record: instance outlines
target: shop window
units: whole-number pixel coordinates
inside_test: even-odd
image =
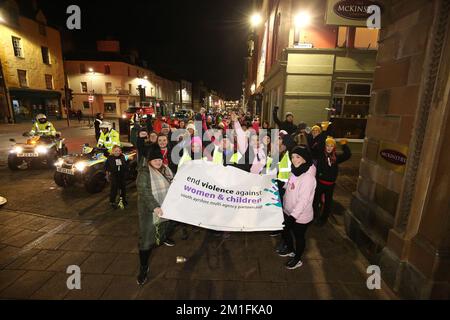
[[[18,70],[18,75],[19,83],[20,87],[28,87],[27,76],[27,72],[24,70]]]
[[[111,94],[113,92],[112,87],[112,83],[110,82],[106,82],[105,84],[106,92],[107,94]]]
[[[378,49],[378,41],[379,29],[370,29],[362,27],[357,27],[355,30],[355,40],[354,47],[360,49]],[[338,28],[337,47],[342,48],[346,48],[346,39],[347,35],[348,27],[342,26]]]
[[[360,28],[356,28],[355,41],[355,48],[366,49],[377,49],[378,47],[378,42],[379,30],[377,29]]]
[[[83,108],[86,109],[90,109],[90,103],[87,101],[83,101]]]
[[[52,75],[50,75],[46,74],[45,77],[46,88],[50,90],[53,90],[53,79]]]
[[[14,54],[16,57],[23,58],[24,56],[22,45],[22,43],[21,39],[16,37],[12,36],[12,41],[14,52]]]
[[[42,45],[41,50],[43,62],[45,64],[50,65],[50,56],[48,47],[43,47]]]
[[[132,84],[129,84],[128,86],[128,90],[130,95],[132,94]]]
[[[108,75],[109,74],[111,73],[110,66],[111,65],[105,65],[104,68],[104,74]]]
[[[334,124],[335,136],[338,138],[342,138],[363,139],[365,136],[365,130],[367,122],[367,118],[369,113],[369,108],[371,93],[371,84],[367,83],[359,83],[337,82],[334,84],[332,106],[330,113],[331,120]]]
[[[81,91],[82,93],[86,93],[88,92],[87,83],[88,82],[81,82]]]
[[[340,26],[338,29],[337,47],[341,48],[346,46],[346,39],[347,31],[348,27],[344,27]]]
[[[105,113],[116,113],[116,103],[112,103],[106,102],[105,104],[104,102],[104,107]]]

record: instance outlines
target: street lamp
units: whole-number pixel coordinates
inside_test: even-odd
[[[298,28],[303,28],[309,25],[311,21],[311,15],[307,12],[300,12],[295,16],[294,20],[295,26]]]
[[[257,27],[262,21],[262,18],[260,14],[256,13],[252,15],[250,19],[250,23],[253,28]]]
[[[311,16],[308,12],[304,11],[302,11],[297,14],[294,18],[294,24],[295,28],[294,37],[294,42],[298,44],[300,41],[300,34],[301,30],[310,25],[311,21]]]

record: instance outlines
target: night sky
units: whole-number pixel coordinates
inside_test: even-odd
[[[244,57],[246,53],[246,40],[248,29],[248,18],[252,10],[252,0],[149,0],[107,1],[91,0],[87,1],[67,0],[38,0],[37,5],[42,9],[50,24],[65,28],[67,16],[66,9],[71,4],[79,4],[82,14],[82,31],[70,31],[70,37],[74,39],[78,49],[85,50],[95,48],[95,39],[120,39],[122,49],[138,49],[141,58],[147,61],[151,69],[163,76],[173,76],[182,77],[192,81],[203,80],[207,86],[225,94],[228,99],[239,99],[244,69]]]

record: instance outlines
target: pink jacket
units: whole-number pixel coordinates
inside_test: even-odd
[[[284,213],[295,218],[297,223],[306,224],[312,221],[314,217],[313,206],[316,184],[316,168],[313,164],[308,171],[298,177],[292,175],[288,182],[285,185],[286,193],[285,191],[283,209]]]

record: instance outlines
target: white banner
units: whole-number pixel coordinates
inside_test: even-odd
[[[274,176],[262,176],[248,173],[230,166],[226,167],[201,160],[197,160],[188,162],[180,168],[176,175],[162,206],[164,218],[218,231],[229,231],[246,232],[282,230],[283,216],[278,189]]]

